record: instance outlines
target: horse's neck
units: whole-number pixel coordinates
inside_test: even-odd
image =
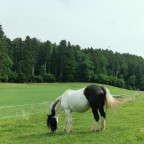
[[[60,96],[57,98],[56,99],[53,103],[52,101],[52,106],[58,99],[58,102],[55,107],[55,116],[57,117],[60,113],[62,109],[61,104],[61,96]]]
[[[56,106],[55,109],[55,115],[56,117],[59,116],[60,113],[62,109],[61,105],[61,101],[59,101]]]

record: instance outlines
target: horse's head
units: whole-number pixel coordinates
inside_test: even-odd
[[[57,128],[57,121],[55,117],[55,115],[54,117],[51,113],[51,115],[46,115],[48,116],[47,121],[47,126],[51,129],[49,130],[53,133],[54,132],[56,132]]]
[[[57,121],[55,115],[55,107],[58,102],[58,100],[56,101],[51,103],[50,101],[49,104],[49,115],[46,116],[48,116],[47,121],[47,125],[50,129],[51,132],[53,132],[51,133],[56,132],[57,128]]]

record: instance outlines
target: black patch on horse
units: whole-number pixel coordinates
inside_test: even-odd
[[[57,122],[55,117],[51,115],[48,115],[47,121],[47,125],[51,130],[53,132],[57,130]]]
[[[103,87],[95,85],[91,85],[87,87],[86,87],[84,91],[84,95],[85,95],[90,104],[90,106],[92,110],[94,117],[97,122],[99,121],[99,118],[98,109],[99,111],[101,115],[101,116],[105,118],[106,116],[105,111],[104,113],[104,108],[103,108],[105,104],[106,96],[106,89]]]
[[[53,132],[57,130],[57,121],[55,117],[55,107],[58,102],[57,100],[53,105],[51,112],[51,114],[50,115],[46,115],[48,116],[47,121],[47,125],[51,130]]]

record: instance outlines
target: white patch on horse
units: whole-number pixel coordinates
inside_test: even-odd
[[[83,89],[77,90],[69,90],[65,92],[62,96],[61,103],[61,107],[62,105],[63,109],[70,109],[70,112],[84,112],[88,110],[90,108],[88,100],[86,98],[83,93],[84,91],[84,87]]]
[[[103,117],[101,117],[101,127],[100,125],[99,131],[104,131],[105,129],[105,118]]]
[[[92,126],[92,127],[90,131],[93,132],[97,131],[96,130],[97,121],[95,119]]]

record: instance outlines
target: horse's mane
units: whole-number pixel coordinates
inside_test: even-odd
[[[60,100],[56,100],[52,106],[51,113],[53,115],[55,115],[55,108],[57,104],[59,101]]]
[[[56,98],[56,100],[51,103],[50,106],[50,112],[53,113],[55,109],[57,104],[61,102],[61,97],[63,96],[58,96],[60,97]]]

